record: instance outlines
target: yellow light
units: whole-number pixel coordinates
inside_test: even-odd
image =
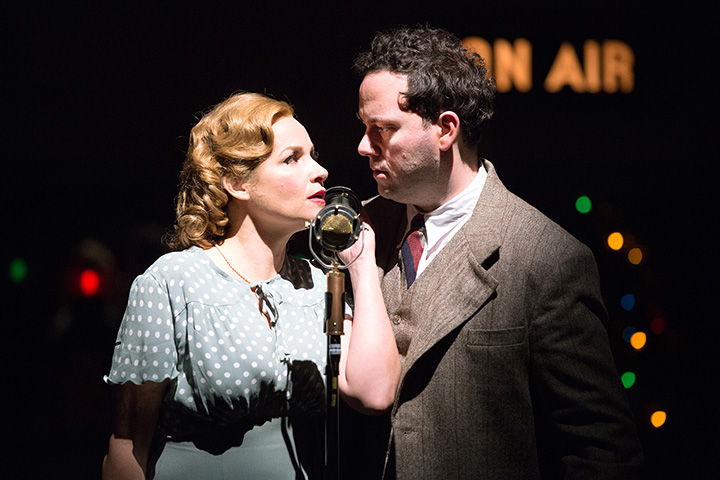
[[[651,424],[656,428],[662,427],[661,426],[665,423],[667,419],[667,415],[666,412],[662,411],[657,411],[653,413],[652,414],[650,418]]]
[[[618,232],[614,232],[608,236],[608,245],[611,249],[615,250],[619,250],[622,248],[624,240],[622,234]]]
[[[630,340],[631,346],[637,350],[641,349],[645,346],[647,339],[647,335],[643,332],[639,331],[632,335]]]
[[[643,256],[642,251],[638,248],[634,248],[629,251],[628,255],[628,259],[632,264],[637,265],[642,261]]]

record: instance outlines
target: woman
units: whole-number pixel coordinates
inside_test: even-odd
[[[302,230],[323,206],[327,171],[317,163],[312,141],[288,104],[257,94],[236,94],[211,109],[192,130],[178,198],[176,228],[170,244],[180,250],[163,256],[134,281],[116,344],[111,371],[106,381],[115,385],[115,423],[103,469],[103,478],[278,478],[317,477],[322,475],[325,394],[323,384],[327,337],[323,334],[326,282],[323,272],[305,261],[286,255],[286,245],[292,235]],[[352,319],[346,317],[338,382],[341,394],[354,408],[369,413],[381,413],[392,404],[400,368],[397,350],[380,291],[374,255],[374,233],[366,226],[362,254],[348,268],[356,301]],[[347,262],[361,251],[359,242],[340,255]]]

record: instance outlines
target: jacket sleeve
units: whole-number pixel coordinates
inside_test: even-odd
[[[643,460],[633,418],[614,363],[606,330],[607,314],[601,299],[596,261],[589,249],[570,237],[552,238],[547,234],[533,257],[532,277],[528,293],[530,306],[529,318],[530,377],[541,471],[544,478],[591,479],[615,479],[636,478]]]

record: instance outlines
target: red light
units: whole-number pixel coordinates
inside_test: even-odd
[[[81,273],[79,283],[80,289],[84,296],[89,297],[94,296],[98,291],[100,287],[100,277],[98,273],[94,270],[90,269],[86,269]]]
[[[664,331],[665,327],[665,321],[663,318],[657,317],[652,320],[650,324],[650,328],[653,333],[658,334],[662,333]]]

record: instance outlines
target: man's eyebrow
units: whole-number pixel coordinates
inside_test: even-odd
[[[358,114],[360,113],[356,113],[356,118],[361,122],[364,124],[391,124],[395,123],[392,119],[386,118],[370,117],[366,119],[364,119]]]

